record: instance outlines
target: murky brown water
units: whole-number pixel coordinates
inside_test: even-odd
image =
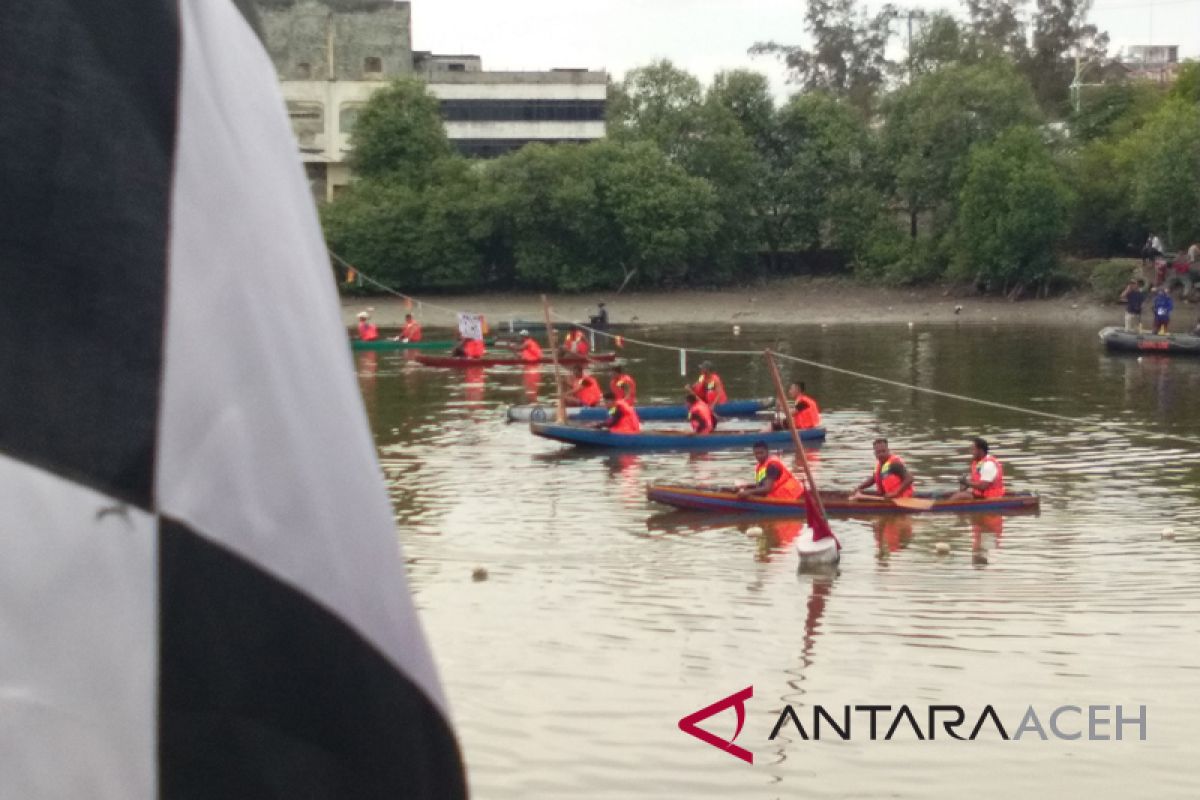
[[[551,386],[550,369],[532,375],[516,367],[469,373],[422,368],[390,353],[357,354],[360,378],[395,507],[412,581],[461,737],[474,794],[481,798],[1043,797],[1196,797],[1200,792],[1195,734],[1200,715],[1200,446],[1147,436],[1161,431],[1200,439],[1200,361],[1107,357],[1092,332],[1054,328],[862,326],[788,329],[781,350],[866,373],[1084,419],[1080,425],[1023,416],[810,369],[792,369],[822,404],[830,437],[814,461],[818,483],[831,488],[857,484],[872,469],[871,438],[885,434],[926,485],[949,486],[965,469],[968,436],[989,437],[1012,489],[1038,491],[1044,498],[1040,515],[997,518],[918,516],[885,521],[834,520],[845,549],[837,576],[798,575],[786,523],[715,525],[667,516],[644,500],[644,482],[750,480],[750,453],[607,455],[574,453],[504,422],[503,408]],[[1001,742],[990,727],[975,741],[919,741],[906,727],[891,741],[869,741],[863,725],[849,742],[768,737],[784,704],[806,716],[809,705],[908,704],[921,715],[929,704],[961,704],[972,719],[992,703],[1012,732],[1031,703],[1043,714],[1061,705],[1148,705],[1148,740]],[[738,744],[755,752],[753,767],[679,732],[679,718],[751,684],[755,691]],[[678,354],[628,349],[642,399],[674,399],[680,384]],[[641,338],[749,350],[772,344],[777,331],[748,329],[735,339],[726,328],[647,328]],[[770,394],[769,377],[760,359],[715,357],[733,397]],[[703,726],[727,738],[736,723],[727,711]],[[490,571],[487,582],[471,581],[477,565]]]

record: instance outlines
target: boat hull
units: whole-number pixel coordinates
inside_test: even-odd
[[[1186,334],[1173,334],[1162,336],[1145,333],[1135,333],[1114,326],[1100,330],[1099,337],[1109,351],[1118,352],[1134,352],[1144,354],[1183,355],[1200,356],[1200,337]]]
[[[487,357],[475,359],[451,356],[437,356],[418,354],[414,359],[419,363],[426,366],[453,368],[461,368],[499,366],[534,366],[552,364],[553,360],[549,358],[544,358],[539,362],[526,362],[519,358],[497,358]],[[586,357],[572,355],[560,356],[558,360],[560,364],[568,365],[585,364],[595,362],[605,363],[615,361],[617,353],[596,353]]]
[[[788,449],[793,445],[790,431],[769,431],[759,430],[718,432],[710,434],[697,435],[682,431],[645,431],[635,434],[622,434],[583,426],[536,423],[531,423],[531,432],[540,437],[581,447],[629,450],[711,450],[749,447],[758,441],[764,441],[775,448]],[[824,440],[825,428],[813,428],[800,431],[802,441],[815,443]]]
[[[387,339],[381,339],[370,341],[364,341],[355,339],[351,341],[351,346],[354,351],[436,351],[449,352],[457,345],[457,341],[447,340],[434,340],[415,342],[403,342]],[[490,346],[492,342],[484,342]]]
[[[948,500],[945,494],[919,493],[915,496],[934,499],[933,506],[927,509],[916,509],[898,506],[886,501],[851,500],[848,492],[823,492],[821,496],[826,513],[832,516],[868,516],[923,513],[993,513],[1034,511],[1040,507],[1040,496],[1030,493],[1015,493],[996,498]],[[683,510],[730,514],[774,515],[801,518],[807,514],[803,501],[789,501],[761,498],[738,498],[734,490],[693,486],[650,484],[646,487],[647,500]]]
[[[772,408],[775,403],[773,397],[748,400],[737,400],[716,406],[714,410],[718,417],[754,416],[760,411]],[[511,422],[548,422],[554,419],[556,410],[553,405],[511,405],[507,411],[507,419]],[[687,419],[687,405],[660,405],[636,406],[635,410],[642,421],[683,421]],[[607,410],[602,407],[583,408],[579,407],[567,408],[568,419],[582,422],[603,420],[607,418]]]

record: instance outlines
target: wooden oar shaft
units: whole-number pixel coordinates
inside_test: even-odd
[[[556,423],[563,425],[566,421],[566,408],[564,396],[554,328],[551,319],[550,308],[546,294],[542,296],[544,317],[547,328],[548,341],[553,359],[557,399],[556,408]]]
[[[821,496],[817,488],[809,465],[801,438],[788,404],[781,377],[772,351],[766,350],[764,354],[775,386],[777,401],[781,406],[794,442],[797,458],[802,467],[817,506],[821,513],[822,517],[826,516]]]

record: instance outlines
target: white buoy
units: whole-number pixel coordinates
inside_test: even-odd
[[[935,552],[939,555],[946,555],[950,553],[951,549],[950,544],[946,542],[938,542],[935,547]]]
[[[795,546],[799,557],[801,570],[833,566],[840,561],[840,551],[836,539],[830,537],[814,542],[812,529],[806,526],[796,541]]]
[[[1170,527],[1165,527],[1161,532],[1161,538],[1168,540],[1175,538],[1175,530]]]
[[[735,336],[740,335],[741,330],[740,325],[734,325],[732,330]]]
[[[913,328],[914,326],[914,322],[910,321],[906,324],[909,328]]]

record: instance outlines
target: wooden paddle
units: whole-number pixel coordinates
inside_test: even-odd
[[[931,509],[934,505],[934,500],[926,498],[906,497],[886,498],[875,495],[860,495],[860,499],[865,499],[871,501],[885,503],[891,503],[899,507],[905,508],[917,511],[926,511]]]
[[[785,416],[795,445],[797,459],[801,465],[808,481],[808,486],[813,496],[815,503],[823,518],[827,519],[822,499],[814,481],[806,456],[800,435],[796,427],[793,416],[787,412],[788,405],[780,374],[776,365],[773,352],[767,349],[764,353],[776,390],[776,400],[785,411]]]
[[[556,414],[556,423],[561,425],[566,423],[566,406],[563,391],[562,380],[560,374],[560,367],[556,343],[555,331],[551,319],[549,303],[546,295],[542,295],[544,316],[547,328],[547,335],[554,366],[557,395]]]

